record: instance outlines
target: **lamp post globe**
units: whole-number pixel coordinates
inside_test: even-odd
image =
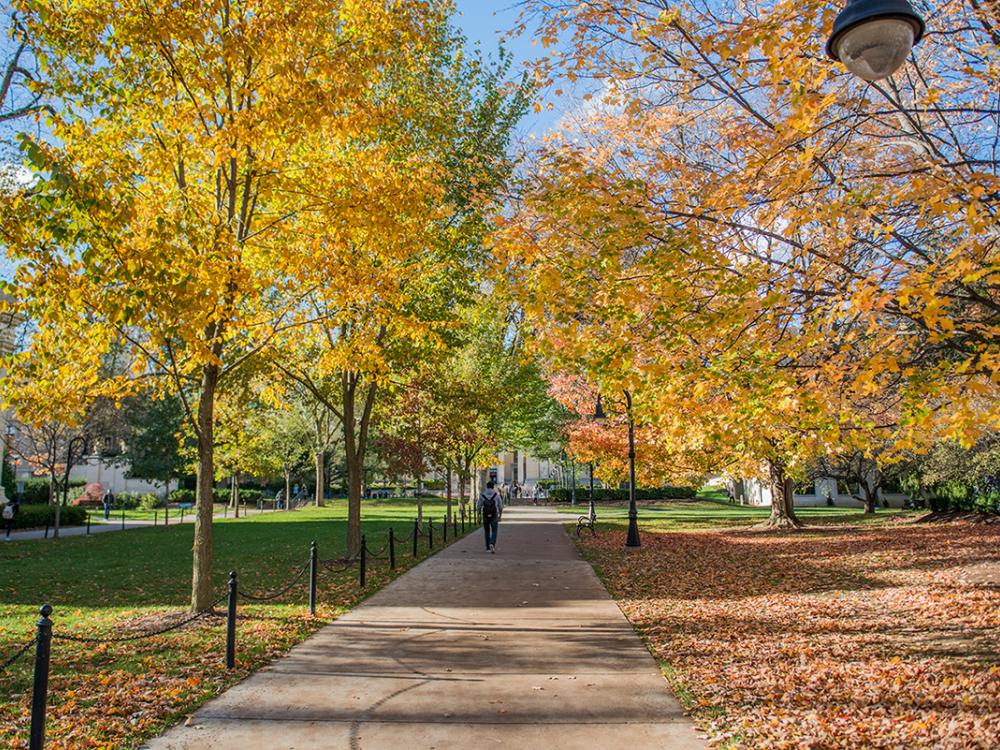
[[[925,29],[924,21],[913,9],[908,0],[848,0],[847,4],[836,18],[832,33],[826,45],[827,54],[833,59],[841,62],[856,76],[870,82],[883,79],[891,75],[902,66],[914,45],[921,39]]]

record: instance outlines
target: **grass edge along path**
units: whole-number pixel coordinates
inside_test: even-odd
[[[170,626],[182,618],[189,594],[191,529],[189,525],[66,539],[42,546],[29,541],[9,543],[0,548],[0,664],[33,634],[40,602],[47,601],[55,607],[46,737],[51,750],[86,748],[134,748],[268,663],[443,547],[443,502],[424,500],[425,521],[433,518],[433,550],[426,535],[419,539],[417,559],[412,556],[413,500],[365,502],[362,523],[369,550],[382,548],[391,525],[397,540],[395,572],[390,570],[388,559],[368,559],[366,587],[359,589],[357,564],[319,566],[317,617],[308,617],[308,574],[271,603],[239,602],[236,669],[225,670],[225,602],[219,604],[214,613],[174,632],[115,643],[83,643],[61,639],[58,635],[131,637]],[[221,595],[229,568],[239,570],[241,591],[258,595],[276,591],[293,578],[308,559],[309,540],[318,539],[320,557],[335,561],[343,557],[346,522],[345,503],[330,506],[217,523],[213,583]],[[8,669],[0,670],[0,747],[27,748],[34,648]],[[456,539],[449,527],[447,545]],[[466,533],[476,530],[467,520]]]
[[[713,747],[730,749],[879,748],[990,750],[1000,746],[1000,589],[982,572],[1000,570],[1000,530],[987,524],[901,524],[890,521],[879,526],[827,526],[794,533],[743,529],[675,529],[641,524],[642,548],[626,552],[624,523],[601,524],[595,537],[585,532],[576,544],[658,662],[675,695],[712,739]]]

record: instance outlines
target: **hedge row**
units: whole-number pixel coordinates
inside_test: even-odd
[[[55,526],[55,506],[33,504],[29,505],[21,504],[14,520],[14,529],[38,528],[44,527],[47,521],[50,526]],[[87,511],[83,508],[72,506],[62,506],[60,513],[60,526],[72,526],[85,524]]]
[[[697,489],[693,487],[682,487],[667,486],[659,488],[636,488],[636,500],[690,499],[696,496]],[[602,488],[593,490],[595,502],[627,502],[629,498],[627,489]],[[567,502],[571,500],[571,490],[567,488],[556,488],[551,491],[550,495],[551,499],[557,502]],[[589,500],[589,488],[577,487],[577,501]]]
[[[23,481],[23,490],[19,497],[21,504],[47,504],[49,500],[49,478],[30,478]],[[85,485],[85,480],[70,480],[68,497],[71,501],[80,494],[79,490]],[[61,483],[57,483],[57,497],[61,500]]]
[[[171,492],[169,496],[170,503],[179,504],[194,504],[196,497],[196,491],[188,489],[178,489]],[[240,488],[240,498],[241,504],[256,504],[263,496],[263,491],[255,489],[244,489]],[[229,503],[231,498],[231,493],[229,489],[219,489],[213,489],[213,503],[224,504]]]
[[[996,495],[981,496],[962,498],[932,497],[927,502],[933,512],[967,512],[1000,513],[1000,498]]]

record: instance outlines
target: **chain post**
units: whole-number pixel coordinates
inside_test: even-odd
[[[309,581],[309,610],[310,616],[315,616],[316,610],[316,594],[317,580],[318,558],[317,544],[315,540],[310,544]]]
[[[419,527],[419,523],[417,519],[414,519],[413,533],[412,538],[412,554],[415,559],[418,554],[418,545]]]
[[[453,514],[452,517],[452,523],[453,537],[456,538],[458,537],[458,520],[457,516]]]
[[[125,531],[125,511],[123,508],[121,515],[121,530]]]
[[[182,505],[180,511],[180,523],[183,524],[184,520],[184,515],[185,509]]]
[[[427,518],[427,549],[434,549],[434,518]]]
[[[448,519],[446,515],[443,520],[443,544],[447,544],[448,530]]]
[[[237,606],[238,588],[237,575],[236,571],[231,571],[229,576],[228,587],[228,604],[226,634],[226,668],[233,669],[236,665],[236,626]]]
[[[29,750],[42,750],[45,742],[45,728],[51,645],[53,623],[50,617],[54,608],[45,603],[40,609],[40,618],[37,623],[37,634],[35,648],[34,681],[31,712]]]
[[[389,552],[390,568],[394,570],[396,568],[395,549],[395,542],[393,529],[390,526],[388,533],[388,544]]]
[[[169,526],[169,505],[165,503],[165,526]]]
[[[90,536],[91,530],[91,517],[90,512],[91,511],[87,510],[86,517],[86,534]]]
[[[361,588],[364,588],[366,583],[366,539],[365,535],[361,535],[361,542],[359,566],[359,583]]]
[[[48,518],[47,517],[46,524],[44,534],[44,538],[48,540],[50,527],[50,522]]]

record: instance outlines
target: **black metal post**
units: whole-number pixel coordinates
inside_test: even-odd
[[[594,497],[594,477],[593,473],[594,465],[592,461],[589,466],[589,515],[593,523],[596,519],[596,509]]]
[[[366,539],[365,535],[361,535],[361,543],[359,565],[359,583],[361,588],[365,588],[366,578]]]
[[[462,533],[465,534],[465,510],[464,505],[460,507],[460,513]]]
[[[46,523],[44,534],[44,539],[48,539],[50,527],[50,522],[47,516]]]
[[[37,632],[35,648],[34,680],[32,702],[29,746],[30,750],[43,750],[45,738],[45,728],[52,631],[52,623],[50,616],[53,610],[50,605],[44,604],[40,609],[41,616],[37,623]]]
[[[452,524],[453,538],[458,538],[458,520],[457,516],[453,514],[452,517]]]
[[[448,520],[446,516],[443,520],[443,544],[447,544],[448,528]]]
[[[412,539],[412,554],[415,559],[418,554],[418,547],[419,525],[418,519],[414,519],[414,523]]]
[[[169,505],[165,505],[165,526],[169,526]]]
[[[229,575],[228,588],[228,602],[226,636],[226,668],[233,669],[236,665],[236,626],[238,590],[237,575],[236,571],[231,571]]]
[[[395,545],[394,533],[392,527],[390,527],[388,533],[388,544],[389,552],[390,568],[394,570],[396,568]]]
[[[183,524],[184,520],[184,513],[185,509],[182,505],[180,511],[180,523]]]
[[[91,519],[89,510],[87,510],[86,515],[86,534],[90,536],[91,528]]]
[[[433,519],[428,517],[428,550],[433,549],[434,544],[433,539]]]
[[[121,515],[121,530],[125,530],[125,511],[123,508]]]
[[[629,509],[628,514],[629,522],[626,547],[640,547],[640,541],[637,523],[637,513],[635,491],[635,456],[634,423],[632,409],[632,400],[629,392],[625,391],[627,410],[629,446],[629,469],[630,473],[629,492]]]
[[[316,541],[312,541],[310,547],[309,576],[309,610],[310,616],[315,616],[316,610],[316,596],[318,564],[318,553]]]

